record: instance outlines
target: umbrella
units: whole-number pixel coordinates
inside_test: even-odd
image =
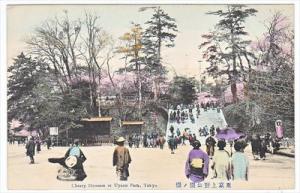
[[[220,131],[216,134],[216,138],[219,140],[221,139],[228,140],[234,140],[239,138],[245,134],[241,133],[240,133],[235,130],[236,129],[230,128],[226,128],[228,129],[224,129],[218,130]]]

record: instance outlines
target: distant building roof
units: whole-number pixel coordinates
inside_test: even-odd
[[[143,125],[144,123],[144,121],[122,121],[122,125]]]
[[[81,121],[94,122],[108,122],[112,121],[112,117],[94,117],[90,118],[85,118],[81,119]]]

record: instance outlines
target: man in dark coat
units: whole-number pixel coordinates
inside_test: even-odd
[[[267,145],[265,137],[262,137],[261,142],[260,156],[260,160],[261,159],[265,160],[266,159]]]
[[[168,143],[169,147],[171,151],[171,154],[174,154],[175,147],[176,143],[176,141],[174,133],[173,133],[169,136]]]
[[[26,151],[27,149],[26,154],[26,155],[30,157],[30,164],[34,164],[35,147],[35,145],[34,139],[32,136],[26,145]]]
[[[206,144],[206,151],[209,157],[212,158],[213,155],[214,157],[214,150],[216,142],[216,141],[212,135],[208,137],[205,142]]]
[[[120,137],[117,141],[117,145],[118,145],[115,149],[113,153],[113,166],[116,166],[116,169],[117,175],[121,181],[127,181],[127,179],[129,176],[129,164],[131,163],[131,159],[129,151],[124,145],[125,139],[122,137]]]
[[[47,146],[48,151],[49,150],[52,142],[50,137],[49,137],[46,142]]]
[[[213,124],[210,129],[210,133],[213,137],[215,134],[215,126]]]
[[[259,156],[261,148],[261,141],[260,136],[261,135],[257,134],[253,136],[251,140],[251,144],[252,150],[253,158],[256,160],[260,159]]]
[[[37,152],[38,154],[41,150],[41,143],[40,139],[37,139],[36,142],[37,148]]]
[[[129,147],[132,148],[132,147],[134,143],[133,136],[131,135],[129,135],[128,140]]]

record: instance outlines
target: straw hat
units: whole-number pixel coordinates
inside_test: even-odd
[[[115,141],[118,142],[124,142],[125,140],[125,138],[124,137],[120,137]]]
[[[71,168],[75,166],[76,166],[77,162],[77,157],[75,156],[70,156],[66,158],[65,163],[67,167]]]

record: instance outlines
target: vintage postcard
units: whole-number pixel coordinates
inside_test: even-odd
[[[4,144],[7,152],[6,187],[8,191],[27,190],[115,190],[172,190],[180,192],[186,190],[202,191],[213,190],[219,192],[241,190],[296,191],[297,161],[295,154],[296,150],[295,117],[295,43],[295,22],[296,3],[276,4],[227,3],[221,4],[210,4],[200,3],[181,4],[171,3],[163,4],[159,3],[101,4],[8,4],[4,4],[6,13],[7,140]]]

